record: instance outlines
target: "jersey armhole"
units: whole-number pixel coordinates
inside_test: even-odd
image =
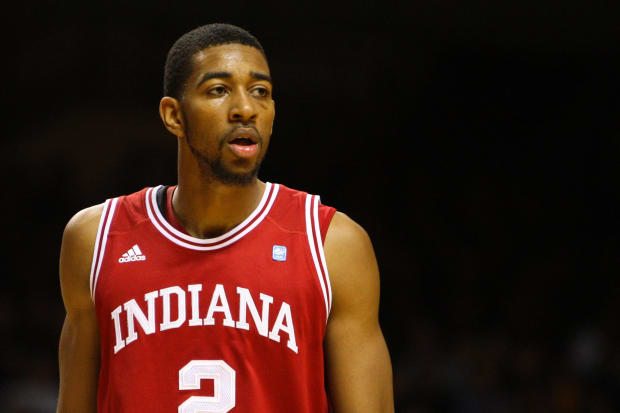
[[[319,201],[318,212],[319,225],[322,244],[324,245],[327,232],[332,219],[336,212],[335,208],[323,205]]]
[[[92,259],[90,277],[90,288],[91,298],[94,304],[96,295],[96,289],[102,264],[106,246],[109,229],[112,221],[118,200],[118,198],[114,198],[105,201],[98,227]]]
[[[305,202],[305,215],[306,229],[311,256],[324,300],[326,313],[326,324],[329,317],[332,301],[332,294],[328,271],[323,247],[324,237],[323,233],[325,233],[331,219],[335,213],[335,209],[324,207],[319,208],[320,198],[319,196],[307,194]],[[323,226],[325,230],[321,230]],[[321,211],[321,217],[319,211]]]

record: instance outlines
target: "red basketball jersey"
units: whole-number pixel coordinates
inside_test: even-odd
[[[98,388],[98,413],[142,412],[169,412],[312,413],[329,411],[325,388],[323,342],[331,301],[331,290],[323,250],[324,235],[336,210],[320,204],[319,197],[290,189],[281,185],[268,183],[259,205],[243,222],[222,236],[210,239],[189,237],[158,205],[157,197],[165,187],[150,188],[105,202],[95,246],[91,275],[91,290],[99,325],[101,360]]]

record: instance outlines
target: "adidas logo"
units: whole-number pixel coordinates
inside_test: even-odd
[[[136,244],[120,257],[118,260],[119,263],[123,263],[135,261],[142,261],[146,260],[146,256],[142,254],[141,250],[140,249],[137,244]]]

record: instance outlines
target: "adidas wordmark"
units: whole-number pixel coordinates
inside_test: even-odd
[[[118,260],[119,263],[125,263],[135,261],[142,261],[146,260],[146,256],[142,254],[142,253],[138,245],[136,244],[120,257]]]

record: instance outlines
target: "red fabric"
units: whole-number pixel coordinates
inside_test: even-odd
[[[331,207],[326,207],[320,204],[319,209],[319,223],[321,234],[322,242],[324,243],[328,228],[335,213],[336,213],[336,209]]]
[[[218,249],[199,251],[173,242],[156,228],[157,219],[150,218],[146,197],[148,188],[128,196],[120,197],[113,216],[96,287],[95,304],[100,331],[101,361],[98,394],[98,413],[145,412],[178,412],[180,404],[191,402],[190,398],[214,396],[214,378],[197,379],[200,388],[191,390],[180,389],[180,370],[194,360],[192,366],[205,364],[221,366],[221,360],[234,371],[235,404],[230,412],[249,413],[278,412],[317,413],[329,411],[325,389],[323,345],[326,323],[325,300],[310,251],[306,232],[305,207],[306,194],[280,185],[272,207],[263,219],[255,218],[243,228],[259,223],[237,240],[232,235],[210,245],[220,245]],[[247,289],[261,319],[263,304],[268,302],[267,338],[262,335],[250,309],[245,309],[248,330],[239,327],[241,296],[240,290]],[[224,326],[225,312],[213,312],[214,325],[190,325],[191,320],[205,320],[212,299],[219,287],[224,293],[234,326]],[[165,301],[163,297],[169,287],[177,291],[168,295],[170,322],[179,318],[179,296],[184,298],[185,321],[175,328],[163,329]],[[146,335],[138,317],[128,317],[128,309],[136,304],[146,319],[154,315],[154,331]],[[323,240],[335,209],[319,205],[319,223]],[[136,244],[144,259],[119,263],[119,258],[133,249]],[[294,327],[294,334],[274,327],[279,316],[283,317],[285,327]],[[133,320],[138,339],[130,342],[128,335],[129,319]],[[276,260],[275,246],[286,247],[286,260]],[[117,326],[124,346],[115,352]],[[199,378],[202,371],[184,370],[190,378]],[[228,381],[219,376],[220,391],[226,391]],[[186,241],[191,246],[205,246],[195,239]],[[212,404],[205,411],[226,411]],[[175,221],[170,205],[166,214],[171,222]],[[200,286],[201,291],[192,294],[189,286]],[[181,232],[185,232],[177,221],[173,226]],[[275,331],[280,342],[268,336]],[[199,297],[199,306],[194,306],[194,296]],[[291,347],[291,335],[296,346],[296,352]],[[153,314],[149,313],[149,303],[153,303]],[[218,296],[220,309],[226,307]],[[287,305],[291,319],[287,321]],[[151,292],[150,301],[144,296]]]

